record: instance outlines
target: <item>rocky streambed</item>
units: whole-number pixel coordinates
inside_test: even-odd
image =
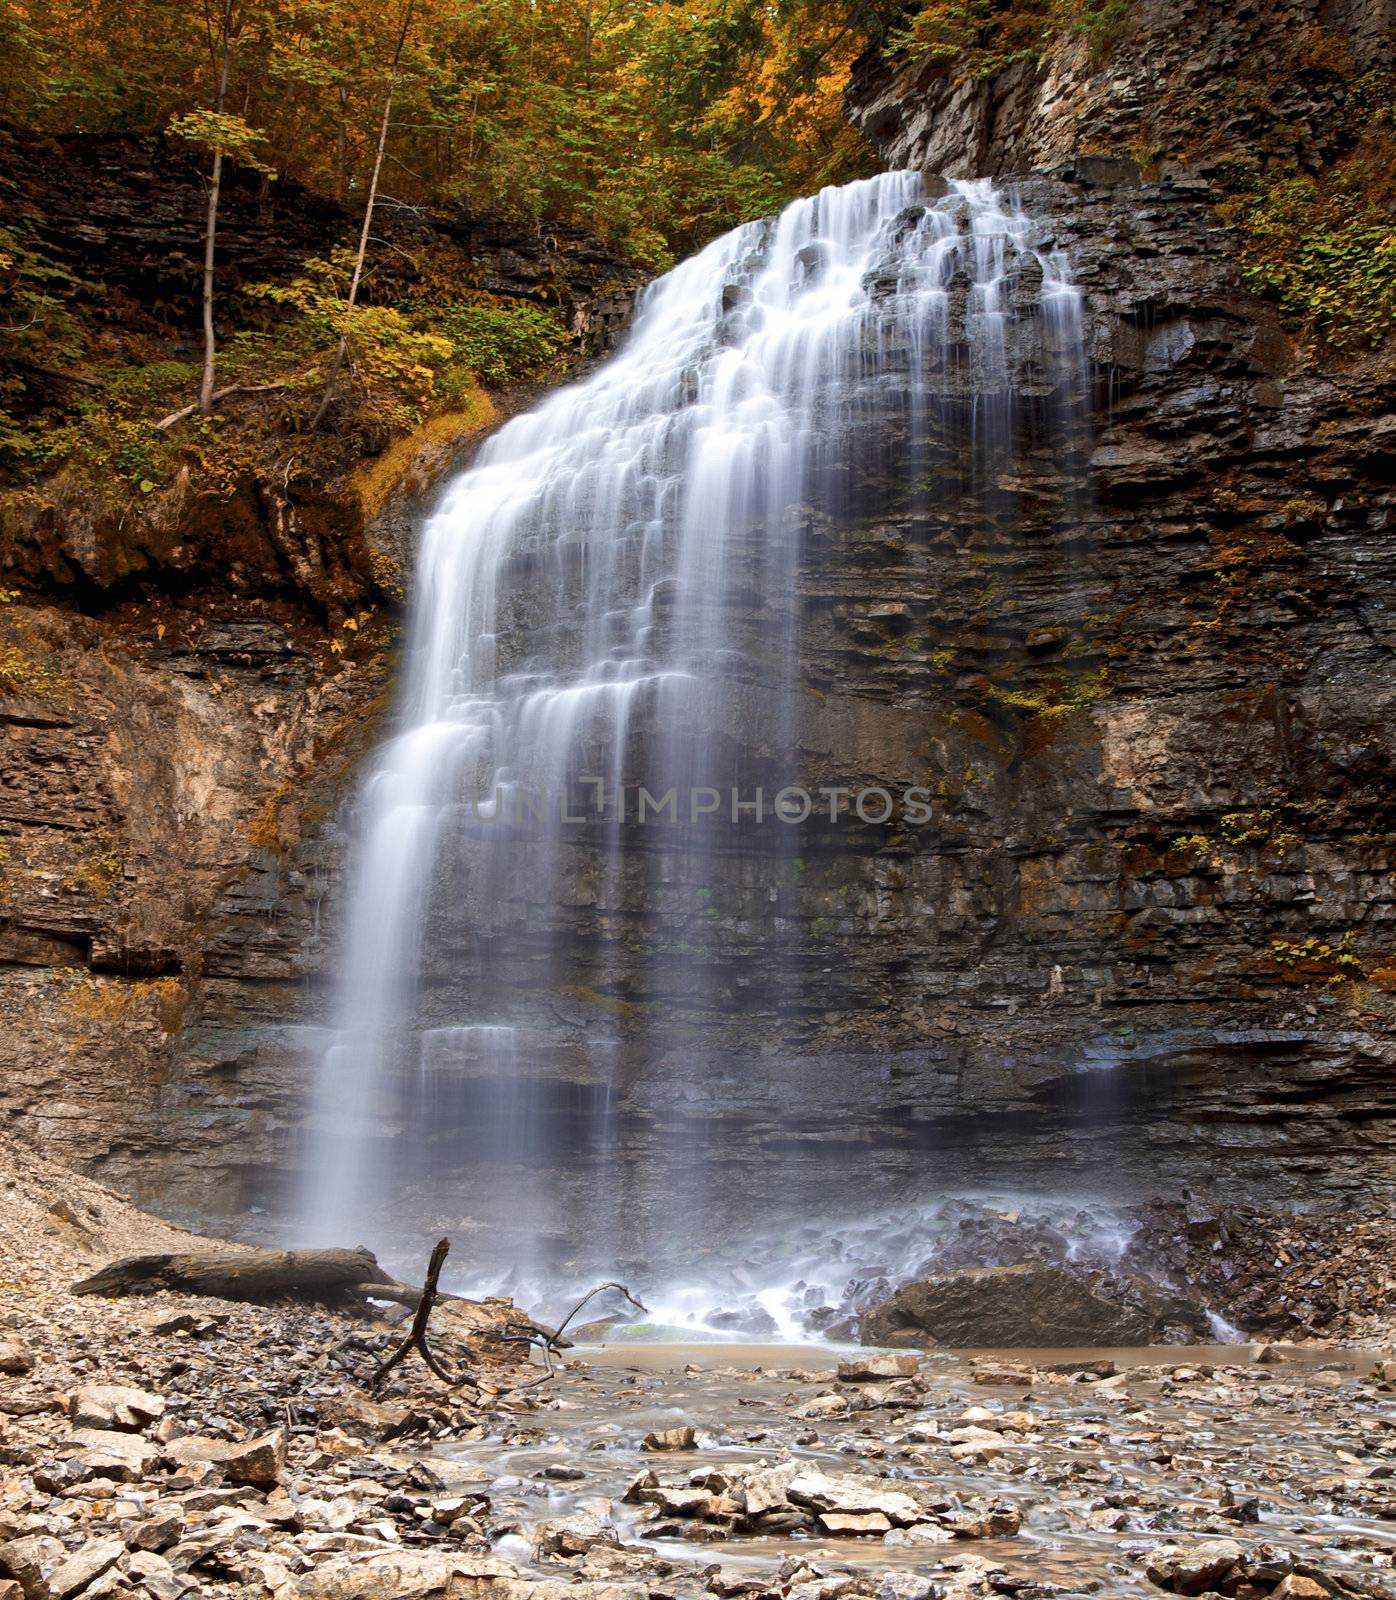
[[[993,1595],[1396,1596],[1396,1363],[1387,1349],[1306,1345],[940,1352],[734,1344],[573,1346],[551,1371],[503,1338],[508,1301],[444,1303],[433,1316],[433,1345],[475,1381],[449,1388],[412,1360],[375,1391],[371,1382],[406,1313],[255,1305],[170,1293],[116,1301],[70,1294],[69,1283],[94,1261],[135,1251],[186,1249],[190,1237],[136,1211],[108,1192],[0,1141],[6,1204],[0,1212],[0,1600],[178,1600],[204,1594],[323,1600],[361,1596],[475,1597],[479,1600],[858,1600],[952,1600]]]
[[[674,1351],[632,1346],[579,1352],[549,1380],[540,1368],[498,1366],[471,1400],[411,1373],[371,1399],[365,1385],[394,1331],[327,1314],[160,1297],[64,1310],[61,1321],[14,1315],[0,1357],[8,1368],[0,1555],[4,1600],[243,1593],[277,1596],[478,1596],[486,1600],[647,1600],[660,1596],[908,1600],[994,1595],[1396,1596],[1396,1366],[1357,1352],[1235,1349],[915,1356],[724,1346]]]

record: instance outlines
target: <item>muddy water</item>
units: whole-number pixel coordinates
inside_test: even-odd
[[[449,1453],[491,1480],[495,1512],[507,1529],[501,1551],[519,1561],[531,1528],[541,1520],[587,1511],[613,1520],[622,1543],[649,1549],[670,1588],[702,1589],[702,1569],[716,1563],[757,1577],[795,1553],[830,1571],[932,1571],[942,1561],[970,1555],[1073,1592],[1158,1595],[1141,1570],[1151,1547],[1206,1536],[1235,1538],[1249,1551],[1300,1560],[1327,1571],[1390,1572],[1396,1547],[1396,1392],[1371,1380],[1374,1353],[1295,1348],[1277,1365],[1257,1365],[1248,1347],[929,1354],[920,1363],[929,1388],[915,1410],[876,1406],[881,1385],[837,1383],[833,1364],[846,1353],[819,1346],[616,1345],[577,1350],[544,1411],[520,1417],[517,1430]],[[682,1484],[695,1471],[795,1457],[826,1471],[934,1484],[940,1496],[991,1496],[1022,1511],[1018,1535],[907,1549],[875,1537],[743,1536],[695,1521],[681,1524],[682,1536],[652,1536],[653,1508],[622,1503],[627,1484],[649,1467],[667,1484]],[[970,1406],[1032,1412],[1035,1425],[986,1456],[955,1459],[944,1440],[925,1437],[933,1423],[946,1433]],[[840,1418],[799,1419],[796,1409],[829,1390],[873,1406]],[[662,1454],[642,1450],[644,1434],[687,1424],[697,1429],[696,1449]],[[1001,1362],[1023,1370],[1008,1384],[977,1384],[974,1374]],[[1092,1381],[1083,1368],[1113,1362],[1117,1376]]]

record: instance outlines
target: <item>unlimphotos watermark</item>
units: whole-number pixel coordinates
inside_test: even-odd
[[[583,826],[605,820],[630,826],[671,826],[727,823],[734,826],[860,823],[867,825],[924,825],[934,820],[933,791],[915,784],[895,789],[880,786],[824,785],[811,789],[794,784],[779,788],[658,785],[653,790],[643,784],[616,784],[598,777],[583,776],[563,786],[535,788],[526,785],[497,783],[488,793],[473,796],[464,803],[481,822],[504,822],[514,826],[532,823]]]

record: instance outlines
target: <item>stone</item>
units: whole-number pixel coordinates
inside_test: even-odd
[[[128,1544],[132,1549],[153,1552],[163,1552],[178,1542],[184,1527],[184,1515],[178,1507],[156,1507],[150,1516],[141,1519],[128,1530],[126,1536]]]
[[[920,1574],[901,1572],[885,1572],[878,1577],[874,1600],[932,1600],[936,1590],[931,1579]]]
[[[176,1464],[187,1465],[206,1463],[220,1466],[230,1481],[260,1488],[273,1488],[279,1483],[286,1459],[286,1433],[279,1428],[246,1441],[231,1442],[196,1436],[173,1441],[164,1448],[166,1456]]]
[[[1286,1575],[1271,1592],[1271,1600],[1329,1600],[1334,1590],[1313,1578],[1297,1573],[1291,1573]]]
[[[918,1358],[910,1355],[887,1355],[867,1358],[840,1361],[837,1368],[837,1377],[840,1381],[853,1383],[876,1382],[906,1378],[916,1375],[919,1369]]]
[[[192,1586],[189,1579],[176,1573],[171,1563],[161,1556],[152,1552],[137,1550],[128,1557],[126,1564],[127,1575],[136,1580],[157,1600],[175,1600]]]
[[[810,1419],[838,1417],[847,1415],[851,1409],[849,1401],[844,1395],[833,1393],[814,1397],[795,1409],[793,1415],[799,1418]]]
[[[0,1374],[12,1376],[24,1376],[33,1370],[35,1363],[34,1351],[24,1340],[17,1338],[0,1338]]]
[[[695,1448],[696,1440],[696,1430],[690,1426],[679,1426],[663,1430],[653,1431],[645,1435],[642,1446],[644,1450],[656,1452],[672,1452],[689,1450]]]
[[[883,1512],[860,1513],[824,1512],[818,1515],[818,1523],[823,1530],[834,1535],[883,1535],[891,1530],[893,1524]]]
[[[615,1528],[594,1515],[575,1515],[568,1517],[547,1520],[536,1525],[532,1533],[532,1541],[540,1554],[570,1557],[584,1554],[601,1544],[614,1545],[619,1542]]]
[[[388,1551],[361,1558],[345,1557],[319,1562],[296,1584],[295,1593],[307,1600],[391,1600],[395,1597],[421,1597],[474,1597],[478,1600],[508,1600],[518,1582],[518,1569],[503,1559],[458,1557],[411,1551]]]
[[[959,1539],[981,1539],[1011,1537],[1019,1533],[1023,1520],[1021,1511],[1014,1505],[998,1504],[975,1510],[971,1510],[952,1516],[947,1524]]]
[[[17,1581],[27,1600],[49,1600],[47,1577],[65,1558],[66,1552],[60,1540],[41,1534],[34,1534],[9,1540],[0,1545],[0,1574]]]
[[[138,1431],[164,1416],[166,1405],[162,1397],[131,1386],[102,1384],[84,1386],[70,1395],[68,1407],[70,1420],[76,1428]]]
[[[109,1478],[116,1482],[135,1482],[147,1476],[159,1454],[158,1448],[138,1435],[105,1429],[78,1429],[56,1447],[80,1463],[87,1476]]]
[[[287,1463],[287,1435],[284,1428],[276,1427],[269,1432],[230,1447],[223,1459],[223,1470],[234,1483],[249,1483],[260,1490],[269,1490],[277,1486]]]
[[[842,1475],[828,1475],[812,1468],[807,1468],[791,1480],[787,1488],[787,1498],[794,1504],[807,1506],[819,1512],[864,1513],[881,1513],[897,1524],[910,1524],[926,1519],[918,1502],[909,1495],[885,1487],[878,1481]]]
[[[54,1600],[64,1600],[84,1589],[126,1555],[126,1544],[122,1539],[93,1539],[85,1543],[80,1549],[54,1568],[48,1578],[48,1590]]]
[[[747,1514],[754,1517],[789,1506],[788,1489],[791,1482],[805,1470],[803,1463],[792,1461],[775,1467],[756,1471],[745,1480],[740,1489],[743,1504]]]
[[[860,1337],[869,1344],[956,1348],[993,1346],[1024,1347],[1135,1345],[1149,1342],[1154,1331],[1136,1311],[1103,1299],[1061,1269],[1027,1265],[961,1269],[938,1274],[907,1285],[864,1315]]]
[[[1232,1540],[1218,1539],[1185,1546],[1162,1547],[1150,1553],[1145,1564],[1145,1572],[1154,1583],[1179,1595],[1199,1596],[1215,1588],[1240,1562],[1242,1555],[1241,1547]]]

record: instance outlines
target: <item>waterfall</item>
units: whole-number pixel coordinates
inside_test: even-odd
[[[1080,367],[1080,306],[1061,253],[1033,245],[1041,230],[986,181],[954,182],[932,196],[917,173],[895,172],[825,191],[719,238],[647,290],[624,348],[598,371],[502,427],[450,486],[424,530],[406,633],[407,655],[398,721],[361,793],[340,990],[311,1110],[304,1214],[317,1242],[379,1238],[386,1215],[438,1216],[448,1184],[473,1178],[507,1236],[499,1256],[524,1269],[572,1249],[583,1232],[604,1251],[645,1248],[646,1231],[700,1238],[714,1200],[711,1097],[723,1071],[710,1029],[748,1026],[766,1052],[798,1052],[802,1013],[819,981],[803,960],[797,827],[751,809],[801,785],[811,716],[802,670],[803,581],[811,530],[837,527],[877,482],[915,508],[995,485],[1013,454],[1017,410],[1030,388],[1049,399],[1071,391]],[[740,915],[714,907],[717,881],[745,897]]]

